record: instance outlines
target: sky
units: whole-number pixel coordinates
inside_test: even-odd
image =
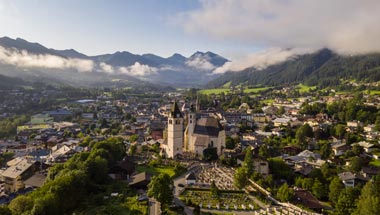
[[[239,70],[249,66],[263,67],[286,59],[296,54],[301,54],[324,48],[329,48],[341,54],[360,54],[380,51],[380,30],[379,26],[380,14],[380,1],[375,0],[186,0],[23,0],[0,0],[0,36],[18,37],[34,42],[40,43],[50,48],[61,49],[73,48],[88,55],[111,53],[118,51],[129,51],[137,54],[152,53],[166,57],[178,53],[188,56],[197,51],[212,51],[233,60],[222,67],[214,72],[222,73],[228,70]]]
[[[212,51],[221,53],[251,51],[244,46],[231,41],[221,43],[220,40],[186,32],[176,21],[177,15],[201,7],[201,2],[194,0],[63,0],[0,0],[0,36],[7,36],[13,38],[19,37],[34,42],[40,43],[50,48],[61,49],[73,48],[88,55],[94,55],[124,51],[140,54],[147,53],[152,53],[167,57],[175,53],[179,53],[188,56],[197,51]]]

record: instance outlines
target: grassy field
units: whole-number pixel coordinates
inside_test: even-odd
[[[254,88],[244,89],[244,93],[258,93],[262,91],[264,91],[270,89],[270,87],[261,87],[259,88]]]
[[[314,86],[309,86],[301,84],[300,84],[296,86],[298,87],[296,88],[298,88],[300,93],[307,92],[311,91],[309,90],[314,90],[318,87]]]
[[[208,95],[213,94],[221,94],[222,92],[226,94],[226,93],[230,93],[232,91],[228,88],[226,88],[222,87],[224,88],[207,89],[200,90],[199,92],[202,94]],[[270,89],[270,87],[260,87],[258,88],[246,88],[244,89],[244,93],[260,93],[258,92],[264,91]],[[239,93],[240,87],[236,86],[238,87],[235,88],[237,93],[238,91]]]
[[[214,94],[221,94],[222,92],[226,93],[230,92],[230,89],[224,88],[217,88],[215,89],[206,89],[200,90],[200,93],[203,94],[207,95]]]
[[[379,95],[380,94],[380,90],[370,90],[370,95]],[[367,91],[364,91],[364,93],[367,93]]]
[[[378,167],[380,167],[380,160],[375,160],[375,159],[371,161],[370,164],[370,165]]]
[[[137,166],[136,168],[137,172],[139,172],[140,173],[145,171],[151,174],[156,175],[160,174],[161,173],[165,173],[169,175],[171,177],[175,174],[174,169],[174,167],[168,166],[160,166],[156,167],[144,166]]]

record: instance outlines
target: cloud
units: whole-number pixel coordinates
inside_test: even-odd
[[[179,14],[176,18],[185,31],[196,34],[204,34],[213,38],[242,42],[247,45],[285,48],[307,48],[316,49],[325,47],[344,54],[357,54],[380,51],[380,29],[378,25],[380,18],[380,1],[371,0],[266,0],[200,0],[201,8]]]
[[[212,72],[215,74],[219,74],[224,73],[228,71],[240,71],[246,68],[250,67],[254,67],[257,69],[264,69],[269,66],[275,64],[280,63],[289,59],[296,55],[300,55],[314,51],[310,49],[289,49],[271,48],[256,53],[250,54],[240,59],[231,62],[227,62],[222,66],[217,68]]]
[[[7,49],[1,46],[0,47],[0,62],[2,63],[9,64],[24,68],[37,67],[41,68],[58,69],[74,69],[81,72],[88,72],[93,70],[94,66],[94,62],[90,60],[79,59],[73,58],[65,58],[53,55],[43,54],[31,54],[24,50]]]
[[[215,68],[215,66],[209,62],[209,58],[208,60],[207,56],[196,55],[185,62],[186,65],[197,69],[204,70],[211,70]]]
[[[112,73],[114,73],[114,69],[113,66],[110,65],[103,62],[102,61],[99,65],[101,72]]]
[[[127,67],[119,67],[119,69],[118,69],[120,73],[126,74],[134,76],[145,76],[153,74],[156,74],[158,69],[154,67],[151,67],[147,65],[141,64],[139,62],[135,62],[135,64],[131,66]]]

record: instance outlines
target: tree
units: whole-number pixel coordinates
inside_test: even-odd
[[[379,176],[375,176],[372,180],[366,183],[366,184],[361,191],[361,194],[357,202],[357,209],[356,209],[354,214],[357,215],[365,215],[376,214],[380,214],[380,174]]]
[[[211,161],[219,159],[218,158],[217,152],[217,148],[213,147],[209,147],[203,150],[203,159],[207,161]]]
[[[235,171],[234,178],[234,185],[239,188],[241,189],[245,187],[247,185],[248,181],[248,173],[245,167],[240,167]]]
[[[201,214],[201,210],[199,205],[197,205],[194,207],[193,214],[196,215],[200,215]]]
[[[327,193],[324,185],[317,179],[316,180],[315,178],[314,183],[312,187],[312,193],[316,198],[320,199],[326,196],[326,192]]]
[[[293,199],[294,197],[294,190],[290,188],[289,187],[287,183],[284,183],[279,189],[276,196],[277,196],[278,199],[283,202],[287,202]]]
[[[210,189],[212,196],[217,197],[219,196],[219,190],[215,183],[215,181],[212,181]]]
[[[335,132],[336,136],[340,137],[338,138],[341,139],[344,137],[344,136],[346,132],[346,126],[341,124],[339,124],[335,126]]]
[[[129,142],[131,143],[135,142],[138,138],[138,135],[136,134],[134,134],[129,137]]]
[[[335,204],[338,202],[338,199],[341,192],[344,188],[344,186],[340,179],[338,177],[334,177],[334,178],[331,182],[329,186],[329,200]]]
[[[326,159],[329,158],[332,153],[332,149],[330,144],[328,143],[326,143],[322,145],[320,149],[321,157],[322,159]]]
[[[12,212],[12,214],[22,214],[27,211],[31,210],[33,206],[33,199],[30,199],[32,198],[26,196],[20,195],[10,202],[9,207],[9,208]]]
[[[171,203],[173,199],[173,193],[171,188],[172,186],[172,181],[169,175],[165,173],[162,173],[158,175],[153,177],[151,181],[148,185],[148,196],[153,197],[162,204],[161,207],[163,207],[163,206]]]
[[[226,148],[229,149],[234,149],[236,145],[235,141],[234,140],[234,139],[229,136],[227,136],[225,142]]]
[[[339,196],[335,209],[335,214],[340,215],[344,215],[351,214],[354,212],[355,208],[355,201],[357,197],[357,195],[355,189],[351,187],[349,187],[344,189],[343,189]]]
[[[313,131],[309,124],[303,124],[296,132],[296,136],[295,134],[296,140],[298,144],[301,148],[306,148],[307,144],[307,138],[313,137]]]
[[[3,215],[12,215],[12,213],[10,209],[5,205],[1,205],[3,206],[0,206],[0,214]]]
[[[362,167],[363,163],[362,158],[358,157],[353,157],[350,162],[350,166],[349,167],[350,171],[357,173],[362,169]]]
[[[247,148],[244,160],[242,165],[247,171],[248,177],[253,173],[254,169],[252,158],[252,152],[250,148]]]

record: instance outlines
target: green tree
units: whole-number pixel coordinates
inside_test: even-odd
[[[335,214],[340,215],[345,215],[352,214],[356,208],[355,201],[357,197],[357,196],[356,192],[354,188],[348,187],[350,188],[347,188],[343,189],[339,196],[335,209]]]
[[[341,124],[339,124],[335,126],[335,135],[340,139],[342,139],[344,136],[346,132],[346,126]]]
[[[134,134],[129,137],[129,142],[131,143],[135,142],[138,138],[138,135],[136,134]]]
[[[219,194],[219,190],[215,183],[215,181],[212,181],[210,189],[211,193],[214,197],[218,197],[220,193]]]
[[[303,124],[296,132],[296,136],[295,134],[297,144],[302,148],[305,149],[307,146],[307,139],[313,137],[313,131],[309,124]]]
[[[247,185],[248,181],[248,173],[245,167],[240,167],[236,169],[234,176],[234,185],[239,188],[241,189],[245,187]]]
[[[316,198],[320,199],[326,196],[327,191],[326,190],[324,185],[317,179],[316,180],[315,178],[314,183],[312,187],[312,193]]]
[[[201,210],[199,205],[197,205],[194,207],[193,214],[196,215],[200,215],[201,214]]]
[[[313,186],[314,182],[315,181],[311,178],[304,178],[302,182],[302,188],[307,190],[312,191]]]
[[[344,188],[344,185],[338,177],[334,177],[329,186],[329,200],[335,204],[338,202],[339,196],[341,192]]]
[[[321,157],[322,159],[326,159],[329,158],[332,153],[332,149],[330,144],[328,143],[326,143],[322,145],[320,149]]]
[[[359,199],[356,204],[357,208],[354,214],[357,215],[365,215],[380,214],[380,196],[377,195],[376,189],[372,181],[369,181],[363,188],[361,192]]]
[[[23,213],[31,210],[33,206],[33,199],[29,197],[21,195],[20,195],[10,202],[9,207],[9,208],[12,212],[12,214],[23,214]]]
[[[12,215],[12,213],[8,206],[4,205],[0,206],[0,214],[3,215]]]
[[[236,147],[236,143],[235,143],[234,139],[229,136],[227,136],[225,142],[226,148],[229,149],[234,149]]]
[[[294,190],[290,188],[289,187],[287,183],[284,183],[279,189],[276,196],[280,201],[285,202],[291,201],[294,197]]]
[[[360,172],[360,171],[362,168],[363,162],[362,158],[358,157],[353,157],[350,162],[349,170],[356,173]]]
[[[162,173],[158,175],[153,177],[148,185],[148,194],[150,197],[154,197],[155,199],[161,203],[162,208],[166,205],[170,204],[172,202],[173,198],[172,185],[172,181],[169,175],[165,173]]]
[[[203,150],[203,159],[207,161],[211,161],[219,159],[218,158],[217,152],[217,148],[213,147],[209,147]]]
[[[247,170],[248,177],[253,173],[254,169],[252,157],[252,152],[250,148],[247,148],[246,152],[242,166]]]

